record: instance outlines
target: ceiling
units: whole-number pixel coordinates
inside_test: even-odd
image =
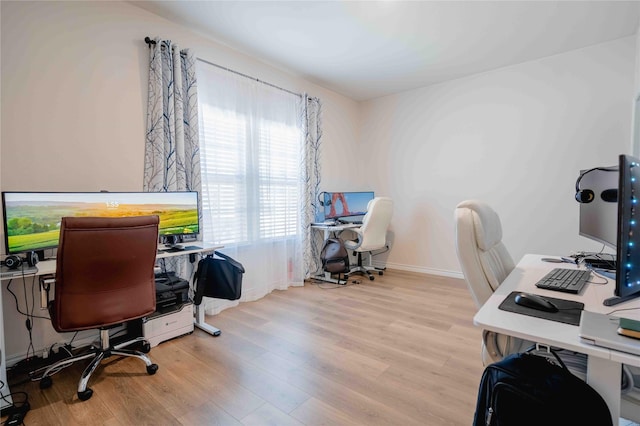
[[[359,101],[408,90],[600,43],[635,34],[638,28],[640,3],[633,1],[395,1],[163,1],[148,0],[130,2],[179,24],[185,25],[210,38],[327,88]]]

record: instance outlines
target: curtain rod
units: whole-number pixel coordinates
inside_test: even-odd
[[[237,71],[228,68],[208,61],[200,58],[195,58],[199,61],[207,64],[224,70],[241,76],[255,81],[274,88],[282,91],[286,92],[295,96],[301,97],[304,95],[289,90],[259,79]]]
[[[200,58],[196,58],[197,60],[207,64],[241,76],[255,81],[274,88],[282,91],[286,92],[295,96],[302,97],[303,95],[278,86],[273,84],[234,70],[228,68],[208,61]],[[156,41],[147,36],[144,40],[150,47],[156,44]]]

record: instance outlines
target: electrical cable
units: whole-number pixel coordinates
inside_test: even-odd
[[[80,331],[76,331],[73,336],[72,338],[68,344],[64,346],[68,353],[69,352],[71,354],[67,348],[65,347],[68,346],[72,349],[74,349],[73,348],[72,344],[75,339],[77,336],[79,332]]]
[[[15,391],[17,392],[12,392],[5,396],[4,393],[0,392],[0,397],[4,402],[13,407],[10,407],[9,418],[1,424],[7,424],[14,414],[22,412],[22,420],[30,408],[29,397],[27,393],[23,391]],[[17,406],[16,401],[11,401],[7,398],[9,397],[13,398],[19,395],[25,396],[22,402],[21,400]],[[0,380],[0,389],[5,387],[6,383]],[[18,424],[24,424],[23,422]]]
[[[329,290],[349,287],[354,285],[361,284],[361,280],[352,280],[350,283],[348,279],[345,283],[346,284],[330,283],[317,279],[313,278],[310,280],[311,284],[315,285],[319,288],[325,290]]]
[[[50,318],[41,316],[34,315],[33,312],[35,305],[35,293],[32,285],[32,305],[30,310],[27,294],[28,294],[26,286],[26,277],[23,273],[22,280],[26,312],[23,312],[20,308],[18,298],[11,288],[13,281],[12,279],[7,282],[7,289],[14,299],[17,312],[26,317],[25,325],[28,332],[29,344],[26,353],[26,359],[30,359],[32,355],[35,356],[35,350],[33,344],[33,337],[32,333],[33,321],[34,318],[42,318],[50,321]]]
[[[31,307],[30,312],[27,303],[27,310],[29,314],[27,327],[29,331],[30,347],[32,351],[34,358],[36,354],[35,349],[33,343],[32,333],[35,305],[36,296],[35,293],[35,279],[34,279],[31,286]],[[25,300],[27,300],[26,291],[27,293],[26,286],[26,281],[23,277],[23,284],[25,291]],[[27,353],[28,356],[28,350]]]
[[[7,285],[7,289],[11,295],[12,295],[15,301],[16,309],[16,311],[22,315],[27,316],[28,316],[28,314],[20,310],[18,299],[15,293],[12,291],[11,286],[13,279],[9,279]],[[39,318],[47,320],[52,320],[48,317],[35,315],[33,315],[33,318]]]
[[[607,313],[606,314],[606,315],[610,315],[617,312],[628,311],[640,310],[640,308],[639,307],[636,307],[632,308],[622,308],[613,310]]]

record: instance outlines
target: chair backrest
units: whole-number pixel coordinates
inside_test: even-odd
[[[385,197],[376,197],[369,201],[367,207],[367,212],[363,218],[363,222],[360,228],[363,240],[361,245],[355,250],[360,251],[365,251],[376,250],[385,247],[386,243],[386,236],[393,212],[393,202],[391,198]]]
[[[154,312],[156,301],[154,267],[158,241],[158,215],[118,218],[96,217],[63,217],[61,226],[58,249],[55,288],[55,298],[50,307],[53,327],[60,332],[105,327],[145,316]]]
[[[502,227],[498,214],[486,203],[476,200],[467,200],[457,205],[455,212],[456,240],[456,248],[460,265],[466,282],[478,307],[482,306],[495,290],[515,267],[513,259],[502,242]]]

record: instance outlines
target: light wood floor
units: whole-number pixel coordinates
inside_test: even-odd
[[[159,345],[151,350],[150,356],[160,367],[157,375],[149,376],[140,360],[111,358],[100,366],[88,384],[95,392],[90,400],[82,402],[77,399],[76,388],[82,365],[71,367],[54,376],[52,388],[41,390],[35,382],[10,389],[27,391],[32,409],[24,420],[26,425],[86,424],[121,425],[205,425],[467,425],[472,423],[478,385],[483,368],[480,359],[481,331],[471,324],[475,307],[463,281],[459,280],[397,271],[388,271],[373,282],[363,278],[359,284],[336,288],[331,284],[307,284],[303,287],[274,292],[261,300],[239,305],[207,320],[222,330],[222,335],[215,338],[200,331]]]

